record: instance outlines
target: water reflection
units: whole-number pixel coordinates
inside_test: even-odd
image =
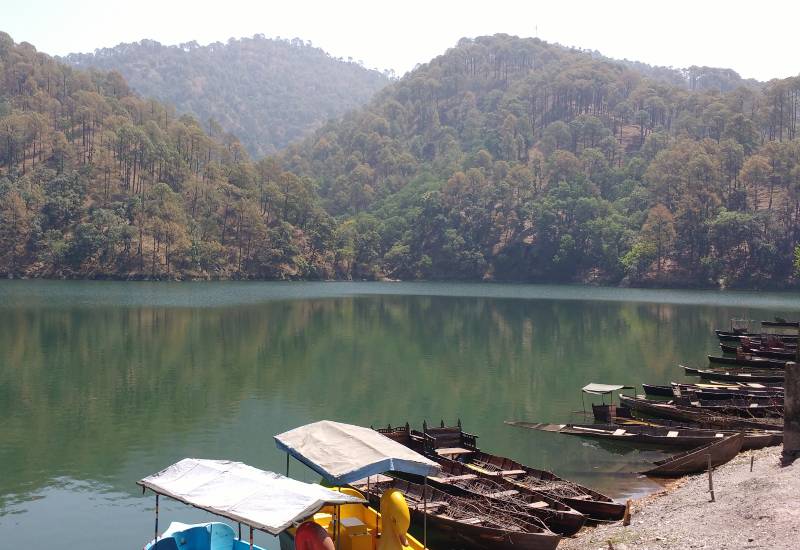
[[[661,453],[611,449],[591,441],[505,427],[502,420],[577,421],[573,411],[581,408],[579,388],[587,382],[664,383],[680,377],[677,362],[699,362],[717,347],[710,330],[733,316],[792,316],[791,311],[756,311],[736,296],[730,307],[605,300],[599,288],[593,301],[532,299],[484,296],[443,296],[410,294],[333,296],[327,285],[302,285],[315,298],[297,299],[297,287],[287,285],[285,299],[271,286],[269,299],[245,302],[240,286],[205,286],[206,304],[193,288],[188,307],[163,303],[163,295],[140,285],[101,285],[94,300],[77,283],[0,287],[7,293],[0,310],[0,463],[6,475],[0,476],[0,538],[24,541],[17,527],[64,518],[76,541],[93,526],[92,516],[101,513],[122,525],[115,539],[127,545],[142,545],[148,533],[150,503],[139,495],[133,481],[185,456],[239,459],[260,467],[284,471],[284,459],[274,448],[271,435],[322,418],[377,425],[460,419],[485,448],[549,469],[623,497],[653,486],[632,474]],[[41,540],[58,541],[55,532],[41,531]],[[292,473],[311,481],[314,476],[299,468]],[[800,309],[800,304],[787,300],[786,309]],[[483,286],[490,295],[504,286]],[[529,287],[509,287],[514,293]]]

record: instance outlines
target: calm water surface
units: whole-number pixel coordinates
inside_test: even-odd
[[[799,315],[800,299],[796,294],[624,290],[559,286],[439,284],[320,283],[135,283],[0,281],[0,548],[141,548],[152,534],[153,497],[142,495],[133,482],[184,457],[227,458],[278,471],[285,470],[285,458],[274,447],[272,435],[302,424],[325,418],[367,425],[462,421],[487,450],[555,471],[621,498],[654,490],[652,483],[631,473],[660,455],[504,426],[503,420],[580,421],[580,387],[590,381],[634,384],[682,379],[676,363],[703,364],[705,355],[719,350],[711,329],[727,325],[730,316],[757,319]],[[177,505],[162,506],[162,527],[172,520],[203,521],[211,516]],[[291,474],[308,482],[318,478],[295,464]]]

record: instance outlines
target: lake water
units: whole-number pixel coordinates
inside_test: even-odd
[[[141,548],[153,533],[153,496],[143,496],[134,482],[184,457],[227,458],[283,473],[286,458],[276,450],[271,436],[302,424],[326,418],[366,425],[461,421],[486,450],[551,470],[621,498],[654,490],[652,482],[632,474],[660,453],[602,447],[595,442],[504,426],[503,420],[581,421],[581,386],[591,381],[628,384],[663,383],[683,377],[677,363],[705,364],[705,354],[719,351],[712,329],[727,326],[731,316],[766,320],[776,315],[796,318],[800,309],[798,294],[630,290],[563,286],[401,283],[156,283],[0,281],[0,542],[1,548]],[[162,505],[161,528],[172,520],[203,521],[211,516],[176,504]],[[293,462],[292,475],[308,482],[319,478]]]

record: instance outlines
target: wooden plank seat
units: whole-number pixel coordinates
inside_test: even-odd
[[[515,490],[511,489],[513,490],[509,490],[492,493],[487,495],[487,497],[492,498],[501,498],[509,496],[511,496],[519,494],[519,491]]]
[[[457,447],[445,447],[436,449],[437,454],[441,456],[450,456],[462,454],[466,454],[474,452],[468,449]]]
[[[446,483],[456,481],[461,481],[477,479],[478,476],[475,474],[465,474],[461,475],[455,475],[446,477],[430,476],[429,479],[442,483]]]

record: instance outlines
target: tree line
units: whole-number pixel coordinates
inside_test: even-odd
[[[136,96],[118,73],[75,69],[1,35],[0,50],[0,272],[16,276],[231,278],[387,278],[591,282],[614,284],[749,287],[783,287],[797,283],[793,271],[800,260],[800,137],[796,136],[800,78],[752,83],[726,71],[694,68],[683,73],[651,70],[539,41],[502,35],[469,39],[381,90],[366,107],[349,113],[275,155],[253,161],[236,137],[218,128],[205,132],[197,120],[157,101]]]

